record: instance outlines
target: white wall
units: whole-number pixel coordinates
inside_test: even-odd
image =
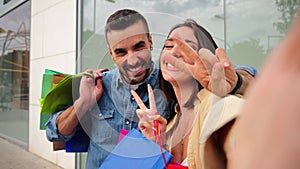
[[[76,40],[76,0],[31,0],[31,36],[30,69],[30,87],[29,120],[29,151],[34,153],[65,168],[75,168],[75,157],[74,153],[65,153],[64,151],[52,152],[52,143],[47,141],[45,131],[39,129],[39,121],[40,117],[39,112],[39,100],[41,88],[42,75],[45,68],[51,69],[71,74],[75,74],[76,60],[75,62]]]

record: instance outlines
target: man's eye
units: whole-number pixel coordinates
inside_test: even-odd
[[[134,48],[139,49],[144,48],[145,45],[143,44],[139,44]]]
[[[124,52],[118,52],[116,53],[115,53],[117,57],[121,57],[126,55],[126,53]]]
[[[114,52],[116,56],[122,56],[126,55],[127,52],[124,50],[115,50]]]

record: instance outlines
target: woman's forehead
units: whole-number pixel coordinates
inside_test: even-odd
[[[192,28],[184,26],[177,28],[173,30],[170,34],[169,38],[178,37],[176,38],[182,39],[186,41],[189,41],[197,43],[197,40],[195,36],[194,31]]]

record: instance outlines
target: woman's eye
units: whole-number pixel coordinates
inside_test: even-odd
[[[167,39],[165,42],[164,47],[166,49],[172,49],[174,46],[174,42],[171,40]]]
[[[173,48],[173,45],[164,45],[164,48],[170,49]]]

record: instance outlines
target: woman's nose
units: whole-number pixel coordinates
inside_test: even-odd
[[[182,51],[178,45],[174,44],[174,45],[171,52],[174,56],[175,57],[179,58],[182,57]]]

